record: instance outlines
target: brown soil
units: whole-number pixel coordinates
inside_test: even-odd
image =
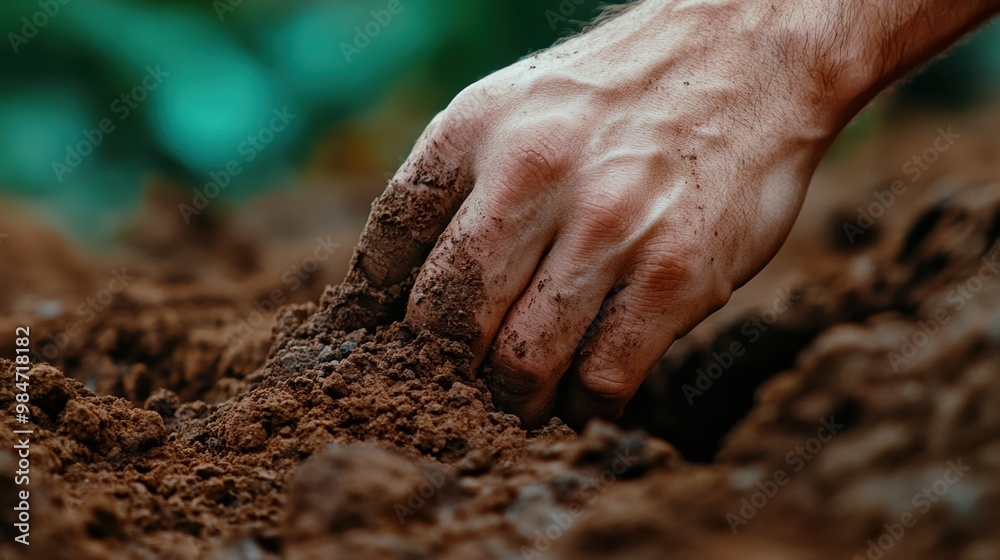
[[[866,194],[837,208],[805,209],[813,217],[773,265],[730,307],[672,350],[632,404],[620,427],[593,421],[579,436],[556,419],[531,434],[492,405],[489,392],[471,370],[469,347],[397,323],[412,274],[381,291],[358,277],[319,292],[330,279],[316,276],[287,299],[293,303],[235,336],[262,298],[281,285],[260,240],[238,235],[220,221],[163,235],[159,220],[131,237],[140,241],[126,260],[138,279],[74,333],[52,359],[31,371],[31,549],[12,544],[14,511],[4,504],[0,554],[26,558],[261,558],[567,558],[918,558],[975,560],[1000,559],[1000,282],[972,280],[1000,251],[1000,186],[927,179],[932,188],[916,188],[854,246],[843,244],[842,211],[873,200]],[[22,225],[0,247],[5,261],[47,267],[48,272],[4,277],[1,352],[11,357],[14,325],[30,324],[37,358],[57,333],[66,333],[66,315],[48,311],[52,298],[78,303],[108,285],[106,260],[82,259],[80,250]],[[24,427],[4,415],[0,446],[0,504],[15,503],[13,430]],[[788,287],[794,303],[764,329],[753,327],[775,300],[774,289]],[[13,363],[0,360],[0,409],[14,405]],[[746,348],[716,380],[700,378],[736,341]],[[865,556],[881,543],[889,552]]]

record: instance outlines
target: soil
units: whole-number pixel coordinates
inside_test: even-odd
[[[0,327],[2,355],[13,356],[13,327],[30,324],[37,362],[31,372],[31,549],[13,544],[14,510],[3,506],[0,552],[15,558],[325,559],[606,558],[909,558],[987,560],[1000,558],[1000,289],[991,267],[1000,253],[1000,184],[933,176],[916,185],[853,243],[844,243],[844,226],[885,182],[868,183],[860,195],[840,193],[838,206],[813,205],[777,260],[725,310],[675,347],[651,376],[619,425],[593,421],[578,435],[556,418],[539,430],[524,432],[516,418],[496,409],[484,384],[470,367],[471,351],[462,340],[443,339],[400,322],[412,274],[391,273],[377,286],[356,275],[335,286],[329,274],[343,275],[347,248],[293,291],[282,279],[289,260],[276,265],[272,256],[289,252],[208,216],[197,228],[170,229],[170,195],[155,194],[129,254],[98,258],[29,224],[6,221]],[[5,414],[0,440],[0,504],[16,503],[14,430],[25,427]],[[77,304],[109,287],[110,259],[136,277],[92,313],[73,313]],[[14,364],[0,360],[0,409],[14,406]],[[306,263],[316,242],[305,242],[291,262]],[[837,173],[825,173],[816,182],[838,186]],[[287,305],[263,305],[277,289]],[[880,179],[893,180],[893,163]]]

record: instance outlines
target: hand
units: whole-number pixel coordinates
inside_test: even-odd
[[[811,24],[804,8],[775,8],[771,2],[644,2],[591,31],[502,70],[466,89],[433,121],[374,208],[350,273],[380,288],[400,283],[423,262],[409,298],[407,321],[470,344],[500,407],[521,417],[527,427],[540,425],[555,411],[574,426],[593,416],[616,417],[669,346],[719,307],[772,257],[787,235],[803,199],[809,178],[826,148],[884,74],[845,71],[853,61],[845,50],[839,60],[809,32]]]

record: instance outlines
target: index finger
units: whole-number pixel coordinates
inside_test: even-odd
[[[465,157],[443,133],[443,116],[439,115],[423,133],[410,155],[373,205],[359,242],[354,251],[342,291],[352,296],[346,299],[365,299],[373,312],[370,318],[341,326],[345,329],[373,326],[395,308],[438,238],[445,229],[472,188],[473,179],[463,164]]]

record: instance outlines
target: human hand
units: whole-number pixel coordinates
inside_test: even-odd
[[[677,1],[642,3],[597,28],[504,69],[467,88],[431,124],[374,208],[350,272],[380,288],[397,284],[423,262],[409,298],[407,321],[469,343],[500,406],[535,427],[556,411],[573,426],[593,416],[615,418],[671,343],[716,310],[776,253],[792,225],[817,162],[845,123],[892,72],[851,68],[853,53],[846,50],[835,58],[813,32],[830,22],[813,22],[804,7],[785,7],[790,3]]]

